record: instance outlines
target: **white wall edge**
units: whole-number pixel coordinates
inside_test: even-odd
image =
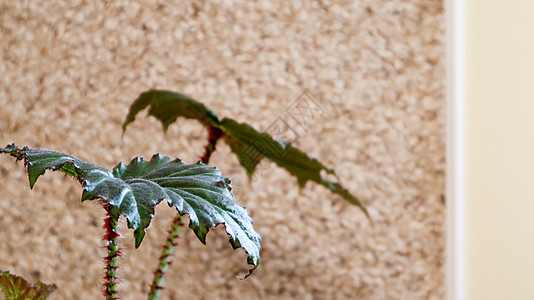
[[[465,189],[464,150],[465,114],[464,110],[465,104],[465,14],[465,4],[463,0],[445,0],[446,31],[446,97],[447,109],[446,142],[447,176],[446,199],[447,206],[446,211],[446,284],[446,294],[448,300],[465,300],[465,289],[465,220],[464,203]]]

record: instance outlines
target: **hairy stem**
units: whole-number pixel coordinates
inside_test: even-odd
[[[178,213],[173,222],[171,228],[168,235],[160,257],[158,266],[154,276],[150,291],[148,297],[149,300],[155,300],[159,299],[161,295],[161,291],[164,285],[166,273],[171,263],[173,253],[178,241],[180,230],[183,225],[182,218]]]
[[[117,231],[118,227],[118,218],[113,217],[110,211],[110,205],[105,203],[104,207],[107,213],[107,216],[104,220],[104,225],[103,227],[106,231],[103,240],[108,243],[106,247],[109,254],[104,258],[106,265],[106,273],[104,277],[105,285],[104,295],[107,300],[111,300],[118,299],[117,284],[117,276],[116,271],[118,267],[118,258],[120,255],[120,251],[118,245],[119,232]]]
[[[158,266],[154,276],[150,291],[148,296],[148,300],[156,300],[160,299],[162,288],[163,290],[166,273],[172,262],[172,255],[177,244],[181,228],[183,224],[182,218],[178,213],[172,224],[160,257]],[[208,164],[211,154],[215,151],[217,140],[225,134],[221,130],[215,127],[212,127],[209,132],[208,144],[205,147],[205,152],[199,160],[205,164]]]
[[[203,155],[199,160],[205,164],[207,164],[208,163],[212,153],[214,152],[216,148],[216,144],[219,138],[221,138],[224,134],[221,130],[215,127],[211,127],[209,131],[208,143],[205,147],[205,151]]]

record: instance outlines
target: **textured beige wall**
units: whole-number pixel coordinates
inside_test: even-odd
[[[295,1],[275,3],[268,1],[216,1],[212,2],[168,1],[10,1],[0,1],[0,142],[56,149],[111,168],[120,160],[129,161],[134,155],[149,156],[158,151],[193,163],[199,156],[207,134],[193,121],[181,121],[164,136],[156,120],[140,117],[121,140],[120,126],[130,102],[142,91],[156,87],[184,92],[205,102],[221,116],[231,116],[265,130],[305,90],[326,110],[310,124],[295,144],[335,169],[346,186],[366,203],[374,222],[373,226],[358,209],[310,182],[300,193],[292,176],[273,166],[265,170],[252,185],[239,179],[246,177],[226,145],[210,161],[244,188],[237,200],[253,214],[255,228],[263,237],[262,265],[252,277],[241,282],[233,274],[246,270],[244,250],[233,251],[221,226],[208,235],[208,246],[203,246],[189,230],[182,236],[163,299],[442,299],[444,294],[443,273],[444,170],[443,109],[443,12],[440,0],[392,1]],[[79,203],[81,189],[76,182],[59,174],[47,174],[30,192],[22,164],[0,156],[0,267],[32,279],[60,284],[55,299],[97,299],[100,292],[104,250],[100,246],[103,211],[96,203]],[[131,232],[122,225],[124,258],[121,262],[123,299],[142,299],[156,264],[151,258],[157,255],[174,211],[161,205],[142,246],[134,251]]]

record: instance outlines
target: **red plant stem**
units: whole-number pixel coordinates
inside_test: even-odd
[[[208,143],[205,147],[205,151],[204,155],[199,160],[205,164],[207,164],[208,163],[212,153],[214,152],[216,148],[216,144],[219,138],[221,138],[224,134],[221,130],[215,127],[211,127],[209,131]]]
[[[172,261],[172,257],[175,247],[177,246],[180,230],[183,225],[183,222],[181,217],[178,213],[173,222],[166,241],[162,251],[157,269],[155,272],[153,280],[150,291],[148,297],[149,300],[156,300],[160,298],[162,289],[164,285],[166,273]]]
[[[106,231],[103,240],[108,243],[106,247],[109,254],[104,259],[106,266],[106,273],[104,277],[105,285],[104,295],[107,300],[113,300],[118,299],[117,282],[118,281],[116,271],[118,267],[117,259],[120,255],[120,251],[118,245],[118,238],[120,235],[117,230],[118,228],[118,218],[112,216],[109,204],[105,204],[104,207],[107,213],[103,227]]]

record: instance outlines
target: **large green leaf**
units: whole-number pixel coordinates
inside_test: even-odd
[[[214,167],[210,167],[201,163],[186,164],[178,159],[173,159],[156,154],[149,162],[139,157],[134,159],[127,165],[121,163],[111,171],[104,168],[55,151],[32,149],[25,147],[21,149],[13,144],[0,149],[0,153],[7,153],[26,163],[32,189],[39,176],[43,175],[47,169],[63,172],[78,179],[83,186],[82,201],[98,199],[110,204],[113,217],[126,216],[129,227],[135,230],[136,247],[139,246],[154,215],[154,207],[165,198],[169,206],[174,206],[180,214],[188,214],[190,219],[190,227],[204,244],[208,229],[219,224],[225,224],[226,232],[231,236],[230,241],[234,248],[243,247],[249,254],[248,262],[257,266],[259,262],[261,237],[253,230],[252,221],[245,209],[234,202],[229,179],[222,177],[220,172]]]
[[[335,174],[333,170],[296,148],[282,141],[275,140],[269,134],[260,132],[248,125],[229,118],[219,120],[213,112],[204,105],[182,94],[161,90],[151,90],[141,94],[131,105],[128,115],[122,126],[124,131],[129,124],[135,120],[135,116],[145,108],[149,107],[149,115],[156,117],[162,123],[164,130],[179,117],[183,117],[197,119],[210,130],[210,144],[205,148],[214,151],[216,140],[220,138],[230,145],[232,151],[237,155],[241,165],[246,169],[248,176],[252,175],[258,164],[264,158],[269,159],[296,177],[301,188],[305,185],[307,181],[312,181],[322,185],[360,208],[368,216],[367,211],[360,201],[338,182],[333,182],[324,178],[320,173]],[[213,136],[212,132],[219,133]]]
[[[15,275],[10,274],[9,272],[0,270],[0,286],[5,295],[6,300],[44,300],[53,292],[59,288],[56,284],[46,284],[39,282],[31,284],[23,278]]]

